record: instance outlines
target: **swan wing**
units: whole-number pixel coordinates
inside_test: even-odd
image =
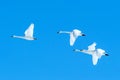
[[[96,54],[92,54],[92,59],[93,65],[96,65],[98,61],[99,58],[98,57]]]
[[[70,33],[70,46],[73,46],[75,42],[76,38],[73,33]]]
[[[33,37],[34,24],[32,23],[25,32],[24,34],[26,35],[24,36]]]
[[[97,49],[97,52],[101,54],[105,53],[105,50],[101,49]]]
[[[96,43],[94,41],[94,43],[88,46],[88,50],[95,50]]]

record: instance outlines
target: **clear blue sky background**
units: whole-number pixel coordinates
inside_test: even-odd
[[[79,0],[23,0],[0,0],[0,27],[1,25],[0,34],[0,71],[0,80],[120,80],[120,54],[119,52],[120,46],[120,2],[117,0]],[[96,66],[93,66],[91,56],[80,53],[76,53],[71,50],[76,48],[81,49],[87,49],[87,46],[93,42],[97,42],[97,47],[100,48],[105,49],[108,54],[109,52],[110,57],[105,57],[105,56],[101,58]],[[81,37],[77,39],[73,47],[69,47],[69,36],[65,34],[59,35],[55,33],[60,30],[66,30],[71,31],[76,28],[79,29],[88,36],[84,37]],[[19,35],[23,35],[24,31],[31,23],[35,23],[35,32],[34,36],[39,39],[35,41],[28,41],[20,39],[16,39],[9,37],[14,34]]]

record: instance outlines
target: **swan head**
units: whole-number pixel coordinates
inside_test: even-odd
[[[13,38],[17,36],[14,35],[9,36]]]
[[[73,49],[74,52],[82,52],[78,49]]]
[[[9,37],[15,37],[13,35]]]
[[[60,34],[60,31],[58,31],[57,34]]]
[[[73,31],[74,35],[79,36],[87,36],[79,30],[78,29],[74,29]]]
[[[101,49],[97,49],[97,53],[101,55],[108,56],[110,55],[106,53],[105,50]]]
[[[58,31],[57,34],[64,33],[64,31]]]
[[[83,49],[82,49],[78,51],[83,52],[85,53],[88,52],[87,50]]]
[[[81,49],[82,50],[77,49],[73,49],[73,51],[78,52],[85,52],[87,50]]]
[[[82,49],[79,51],[83,52],[85,50]]]

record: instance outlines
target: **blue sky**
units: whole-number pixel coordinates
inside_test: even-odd
[[[119,60],[120,60],[119,56],[120,40],[119,32],[120,28],[120,13],[119,9],[120,9],[119,1],[115,0],[102,0],[98,1],[94,0],[58,0],[60,1],[54,0],[21,0],[17,1],[5,0],[0,2],[0,27],[1,25],[0,34],[1,38],[0,45],[0,80],[89,80],[107,80],[120,79],[120,64]],[[87,49],[87,46],[93,42],[97,42],[97,48],[105,49],[108,54],[109,52],[110,57],[102,57],[96,66],[93,66],[91,56],[80,53],[76,53],[71,50],[76,48],[81,49]],[[71,31],[76,28],[81,30],[81,31],[86,34],[86,37],[81,37],[77,39],[73,47],[69,46],[69,36],[64,34],[60,35],[56,34],[57,31],[62,30],[66,30]],[[34,36],[39,39],[35,41],[28,41],[20,39],[14,39],[9,36],[14,34],[19,35],[23,35],[24,31],[31,23],[35,24]]]

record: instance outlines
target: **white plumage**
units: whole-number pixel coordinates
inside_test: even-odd
[[[85,36],[85,34],[83,34],[80,30],[76,29],[75,28],[72,32],[66,31],[61,31],[57,32],[60,33],[58,34],[65,33],[70,35],[70,46],[73,46],[75,42],[79,35],[80,36]]]
[[[14,35],[11,37],[18,38],[19,38],[27,40],[33,40],[37,39],[33,37],[34,29],[34,24],[33,23],[25,30],[24,34],[26,35],[22,36],[18,36]]]
[[[74,51],[78,52],[82,52],[88,54],[92,56],[92,59],[93,65],[96,65],[98,61],[98,59],[102,58],[100,57],[104,55],[107,56],[109,55],[102,49],[97,49],[95,48],[96,44],[94,41],[94,43],[88,46],[88,50],[82,49],[84,50],[75,49]]]

